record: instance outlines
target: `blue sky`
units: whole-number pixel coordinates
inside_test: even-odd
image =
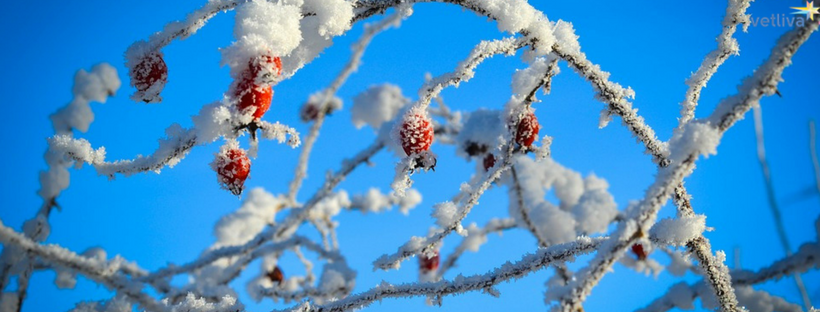
[[[230,82],[227,68],[219,66],[219,48],[228,46],[232,40],[233,13],[220,14],[194,36],[164,49],[171,77],[159,105],[130,102],[123,56],[126,47],[201,6],[204,1],[95,1],[11,1],[0,11],[1,59],[7,60],[0,78],[7,116],[0,125],[7,151],[0,156],[6,166],[0,182],[0,220],[18,229],[42,204],[36,194],[38,172],[44,169],[45,138],[53,134],[48,115],[70,101],[73,72],[106,61],[116,67],[126,85],[107,104],[91,104],[97,117],[87,133],[77,135],[105,148],[112,160],[153,152],[166,127],[175,122],[188,127],[201,106],[220,99]],[[51,216],[52,234],[47,240],[78,251],[97,245],[150,269],[191,260],[213,242],[212,227],[219,217],[236,209],[241,202],[219,188],[208,165],[220,143],[196,148],[183,162],[171,169],[110,181],[87,168],[72,171],[71,186],[58,200],[63,210]],[[550,19],[571,21],[590,60],[612,73],[611,80],[636,90],[634,105],[663,140],[670,138],[686,88],[684,81],[714,47],[726,3],[719,1],[700,0],[685,2],[640,2],[586,1],[581,3],[533,1]],[[707,224],[716,230],[706,234],[715,249],[726,250],[733,264],[733,249],[740,249],[742,268],[757,269],[783,256],[774,228],[756,155],[753,121],[750,115],[725,134],[718,155],[699,161],[697,171],[686,180],[696,212],[708,215]],[[654,178],[656,168],[617,118],[605,129],[597,129],[598,114],[603,104],[595,100],[590,85],[560,63],[563,72],[555,78],[552,93],[536,106],[543,133],[554,136],[553,157],[568,168],[605,178],[621,210],[632,200],[640,199]],[[502,37],[495,24],[453,5],[420,4],[402,27],[377,36],[363,58],[364,64],[338,93],[348,109],[354,96],[374,84],[389,82],[400,86],[406,95],[414,98],[426,72],[436,75],[451,71],[478,41]],[[809,155],[808,120],[820,118],[820,107],[816,93],[820,44],[815,37],[800,49],[779,88],[783,96],[763,99],[767,154],[792,247],[814,239],[814,222],[820,212],[820,197],[813,189],[815,183]],[[432,149],[440,155],[436,172],[414,176],[415,186],[424,196],[424,202],[407,217],[395,211],[379,215],[341,214],[340,245],[351,266],[358,271],[357,293],[384,280],[395,283],[415,280],[415,262],[408,262],[404,271],[372,272],[370,263],[381,254],[391,252],[413,235],[424,234],[434,221],[429,217],[432,204],[449,199],[467,179],[474,165],[454,156],[453,147],[438,144]],[[293,78],[276,87],[272,108],[264,118],[289,124],[306,134],[307,126],[298,120],[298,108],[311,93],[326,86],[350,56],[350,45],[363,30],[360,23]],[[730,58],[705,89],[696,116],[706,116],[720,99],[734,93],[735,87],[761,63],[786,27],[757,26],[737,35],[742,55]],[[346,109],[334,114],[327,122],[315,148],[300,199],[304,200],[322,183],[324,174],[370,143],[375,136],[368,128],[356,130]],[[593,292],[586,305],[588,311],[629,310],[644,306],[678,280],[666,273],[654,280],[618,265]],[[494,58],[479,66],[476,77],[459,88],[446,90],[443,97],[453,109],[500,108],[510,96],[510,74],[525,66],[518,57]],[[457,311],[542,308],[544,283],[552,270],[545,270],[513,283],[500,285],[501,299],[475,293],[444,299],[444,310]],[[81,278],[75,290],[56,290],[51,272],[35,273],[24,311],[64,311],[80,300],[101,300],[112,296],[105,289]],[[478,254],[467,253],[449,275],[482,273],[535,249],[534,239],[518,229],[490,239]],[[248,187],[261,186],[274,193],[286,192],[299,151],[273,142],[262,142]],[[375,166],[358,169],[340,186],[352,194],[362,193],[372,185],[388,191],[396,158],[383,152],[373,159]],[[505,190],[490,190],[466,221],[480,223],[507,214]],[[792,13],[788,6],[802,6],[801,1],[758,0],[748,10],[755,18]],[[384,300],[369,309],[397,311],[437,310],[420,299]],[[791,279],[758,286],[797,304],[800,300]],[[820,273],[803,275],[813,300],[820,303]],[[269,300],[256,304],[246,297],[240,297],[253,312],[283,306]],[[304,271],[291,253],[282,260],[285,273]],[[445,256],[459,242],[458,238],[445,239]],[[243,293],[247,273],[234,285]],[[661,216],[674,215],[674,207],[666,206]],[[581,257],[573,268],[590,260]],[[316,238],[314,230],[303,233]],[[656,256],[662,264],[669,258]]]

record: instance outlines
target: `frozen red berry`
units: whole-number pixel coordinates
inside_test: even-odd
[[[413,113],[406,116],[405,117],[399,131],[402,148],[408,156],[411,155],[418,154],[424,151],[428,151],[433,141],[434,135],[434,131],[431,120],[429,118],[426,114],[418,113]]]
[[[538,134],[540,130],[540,125],[537,119],[532,110],[528,110],[523,117],[518,125],[515,138],[516,143],[517,143],[524,147],[530,147],[537,138]]]
[[[647,254],[644,249],[643,245],[639,244],[633,244],[631,248],[632,252],[637,256],[638,260],[644,260],[647,258]]]
[[[250,160],[245,151],[236,147],[232,147],[217,154],[216,158],[212,164],[217,173],[218,182],[225,188],[232,192],[235,195],[240,195],[244,188],[244,181],[248,178],[250,170]]]
[[[279,57],[261,56],[250,60],[247,70],[242,73],[240,79],[236,84],[234,91],[234,95],[237,100],[237,109],[240,111],[245,111],[253,108],[253,117],[257,119],[261,118],[267,111],[270,107],[273,93],[270,83],[260,83],[258,78],[267,74],[277,75],[281,75],[281,60]]]
[[[434,255],[431,257],[427,257],[425,254],[419,255],[419,269],[423,272],[429,272],[437,270],[439,266],[440,260],[439,250],[436,250]]]
[[[489,171],[489,169],[493,167],[495,164],[496,159],[492,153],[488,153],[483,160],[483,164],[485,171]]]
[[[280,284],[284,281],[284,276],[283,272],[278,265],[274,267],[274,269],[267,272],[266,275],[270,281],[275,283]]]
[[[160,100],[159,95],[167,81],[168,73],[167,66],[163,58],[163,54],[157,50],[153,52],[148,53],[140,59],[137,64],[130,69],[131,84],[138,90],[136,97],[146,102],[156,102]]]

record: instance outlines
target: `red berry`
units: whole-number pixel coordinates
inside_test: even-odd
[[[515,141],[519,144],[526,147],[530,147],[537,138],[540,129],[540,125],[537,119],[532,110],[528,110],[528,111],[522,119],[518,125],[516,133]]]
[[[266,275],[271,282],[274,282],[278,284],[281,284],[284,279],[284,275],[283,272],[278,265],[272,270],[267,272]]]
[[[423,254],[419,255],[419,269],[422,271],[434,271],[438,269],[440,261],[440,255],[437,249],[434,256],[428,258],[427,256]]]
[[[495,165],[495,161],[496,161],[494,156],[492,153],[488,153],[485,157],[483,161],[483,165],[486,172],[487,171]]]
[[[278,57],[273,57],[265,55],[250,60],[247,70],[241,75],[241,79],[235,86],[234,95],[237,100],[237,107],[239,111],[244,111],[252,107],[254,108],[253,117],[257,119],[261,118],[266,112],[270,108],[273,92],[270,85],[266,83],[257,83],[257,78],[272,66],[272,70],[275,75],[281,74],[281,59]]]
[[[225,152],[218,154],[213,164],[218,176],[218,182],[224,187],[230,191],[235,195],[240,195],[244,188],[244,183],[249,175],[250,169],[250,160],[247,156],[244,150],[237,148],[231,148]]]
[[[163,54],[158,51],[154,51],[145,55],[131,70],[131,84],[141,93],[147,93],[150,89],[150,94],[145,94],[142,97],[144,101],[151,102],[160,92],[167,81],[168,71],[167,66],[163,59]],[[156,85],[158,87],[152,88]]]
[[[418,113],[406,116],[400,129],[400,136],[402,148],[408,156],[429,150],[434,138],[434,130],[431,122],[428,116]]]
[[[632,252],[636,255],[639,260],[644,260],[648,257],[643,247],[643,245],[639,244],[633,244],[631,248]]]

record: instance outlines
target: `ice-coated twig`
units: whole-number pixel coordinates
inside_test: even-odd
[[[554,263],[567,261],[577,256],[592,252],[604,240],[600,238],[579,237],[576,241],[562,244],[558,244],[548,248],[539,250],[534,254],[527,254],[520,260],[514,263],[508,263],[485,274],[464,277],[460,276],[451,281],[441,281],[429,283],[414,283],[398,285],[389,284],[385,282],[368,291],[322,305],[312,305],[308,304],[293,307],[282,311],[345,311],[363,308],[372,303],[386,298],[411,297],[434,295],[441,296],[463,293],[469,291],[484,290],[514,278],[521,278],[546,266]]]
[[[278,240],[294,232],[302,222],[308,219],[308,215],[315,205],[332,192],[337,185],[346,178],[348,174],[359,165],[366,162],[379,151],[385,147],[385,143],[378,139],[356,155],[351,159],[344,160],[342,163],[342,168],[333,174],[328,174],[324,183],[316,193],[301,207],[290,211],[288,215],[281,223],[274,227],[271,238]],[[259,236],[253,239],[256,240]]]
[[[475,75],[474,69],[486,59],[499,54],[512,55],[519,49],[531,44],[530,39],[522,38],[509,37],[500,40],[482,41],[471,51],[467,58],[460,62],[453,72],[444,74],[433,78],[426,82],[419,91],[419,98],[416,102],[412,104],[412,107],[420,107],[425,110],[434,98],[435,98],[446,88],[450,86],[457,86],[462,82],[467,81]]]
[[[661,170],[657,176],[656,181],[648,190],[635,215],[630,217],[626,222],[622,222],[609,241],[604,244],[587,269],[582,270],[578,279],[570,283],[571,289],[561,299],[561,311],[578,310],[594,286],[631,245],[644,235],[655,222],[659,208],[667,201],[673,190],[694,168],[694,163],[700,154],[713,153],[723,133],[742,117],[752,106],[756,106],[764,95],[775,94],[777,84],[782,80],[781,75],[783,71],[789,64],[793,55],[818,27],[818,24],[810,23],[786,33],[779,40],[768,59],[757,69],[753,75],[745,79],[737,94],[722,101],[709,118],[701,122],[691,123],[684,128],[683,132],[676,135],[679,141],[674,143],[681,145],[671,155],[671,165]],[[735,311],[739,308],[731,303],[737,300],[729,293],[720,298],[722,311]]]
[[[512,187],[516,195],[517,205],[523,221],[526,226],[528,231],[535,236],[538,246],[544,248],[550,245],[542,238],[534,224],[529,216],[528,210],[525,206],[521,187],[517,172],[514,165],[511,165],[511,172],[513,184]]]
[[[18,248],[43,260],[44,262],[74,270],[118,293],[129,297],[145,309],[153,311],[160,311],[164,310],[156,300],[141,291],[141,284],[132,282],[119,273],[119,267],[127,262],[118,256],[111,261],[101,261],[95,258],[84,257],[57,245],[42,245],[13,230],[0,223],[0,241],[5,246]]]
[[[158,50],[169,44],[176,39],[185,39],[195,33],[207,23],[209,19],[213,17],[220,12],[234,9],[240,3],[248,0],[218,0],[216,1],[209,1],[206,5],[189,14],[184,21],[175,21],[168,24],[164,27],[162,31],[157,32],[150,36],[147,42],[143,41],[137,42],[131,45],[126,52],[126,56],[146,50]]]
[[[779,240],[786,256],[792,255],[792,249],[787,237],[785,227],[783,223],[781,211],[777,202],[770,170],[766,156],[762,115],[762,108],[756,105],[753,110],[758,159],[764,179],[764,183],[766,187],[768,201],[773,217],[773,221],[776,227]],[[803,301],[804,306],[809,309],[812,305],[804,284],[800,275],[795,273],[794,280]]]
[[[372,25],[365,25],[365,30],[357,42],[352,45],[352,54],[349,61],[342,70],[326,89],[322,90],[320,103],[316,103],[316,116],[307,135],[295,170],[293,179],[289,185],[288,198],[292,204],[296,202],[296,198],[303,181],[307,174],[308,161],[314,144],[315,143],[326,116],[326,108],[333,99],[340,87],[347,81],[348,77],[358,69],[361,64],[361,59],[367,47],[376,35],[392,27],[398,27],[401,21],[412,15],[412,9],[409,6],[400,8],[393,14],[384,18],[377,23]]]
[[[304,247],[315,252],[322,258],[334,260],[340,260],[341,256],[335,252],[327,251],[312,241],[302,236],[293,236],[286,240],[266,245],[253,249],[248,245],[225,247],[217,249],[207,252],[195,260],[186,264],[178,266],[172,265],[154,272],[146,276],[135,279],[136,281],[150,283],[162,279],[176,275],[190,272],[206,266],[218,260],[244,254],[248,254],[247,259],[242,259],[247,263],[264,255],[285,250],[297,246]]]
[[[777,261],[768,266],[756,271],[740,270],[732,271],[732,283],[736,286],[749,286],[783,278],[792,275],[796,275],[807,271],[811,269],[816,269],[820,268],[820,247],[816,242],[803,244],[797,253]],[[681,307],[680,296],[691,298],[690,302],[696,298],[703,295],[703,291],[708,291],[704,280],[693,285],[681,284],[681,286],[675,285],[664,295],[654,300],[644,308],[640,310],[648,312],[653,311],[667,311],[677,307]]]
[[[694,112],[700,97],[701,91],[718,69],[730,56],[739,54],[739,47],[737,41],[733,36],[739,25],[743,25],[745,31],[749,24],[750,16],[745,13],[753,0],[730,0],[722,24],[722,31],[716,40],[718,44],[717,48],[709,53],[704,59],[698,69],[686,82],[688,86],[684,100],[681,104],[681,116],[679,120],[679,128],[694,118]]]
[[[516,223],[514,219],[506,218],[508,219],[492,219],[482,228],[476,230],[478,231],[469,230],[468,234],[448,257],[442,262],[440,267],[436,273],[437,277],[436,280],[441,279],[448,270],[455,266],[456,262],[466,250],[474,248],[474,247],[477,242],[471,240],[484,238],[491,233],[498,232],[502,232],[516,227]]]
[[[401,262],[419,253],[427,253],[445,237],[454,231],[461,229],[461,222],[475,205],[478,204],[478,200],[484,192],[491,186],[494,181],[498,180],[503,172],[508,169],[512,162],[513,150],[513,144],[508,143],[503,146],[507,150],[501,165],[497,165],[484,175],[477,184],[472,185],[461,193],[465,194],[459,204],[452,219],[451,223],[434,234],[427,237],[412,237],[411,240],[398,248],[397,252],[390,255],[383,255],[373,262],[374,269],[380,269],[384,270],[395,269],[399,267]]]
[[[93,166],[99,174],[114,178],[117,173],[127,176],[143,172],[158,172],[166,166],[172,167],[181,161],[196,144],[195,131],[184,131],[175,136],[171,136],[166,139],[160,140],[160,147],[152,154],[148,156],[139,156],[132,160],[123,160],[111,162],[105,161],[105,148],[94,150],[86,139],[76,139],[65,136],[56,136],[49,139],[49,147],[55,151],[62,153],[74,161],[87,163]]]
[[[646,152],[652,155],[655,162],[664,165],[663,158],[669,156],[664,143],[658,140],[654,130],[646,124],[643,118],[637,114],[637,110],[632,108],[632,104],[626,99],[634,96],[634,92],[629,88],[624,88],[618,84],[608,80],[610,74],[601,70],[599,66],[595,65],[587,59],[585,54],[576,48],[569,48],[578,46],[577,42],[568,47],[557,44],[553,46],[554,53],[569,64],[572,68],[591,83],[596,92],[596,97],[607,105],[601,116],[602,120],[599,126],[603,127],[607,124],[611,115],[616,115],[621,117],[624,125],[646,146]],[[577,40],[571,26],[566,23],[562,23],[556,26],[560,32],[569,33],[565,37]]]
[[[75,161],[92,165],[98,174],[114,178],[116,174],[128,176],[138,173],[149,172],[159,172],[165,167],[172,167],[179,163],[191,150],[195,146],[206,142],[199,142],[197,138],[197,129],[183,129],[177,125],[173,125],[166,130],[167,138],[159,140],[159,148],[149,156],[139,156],[131,160],[122,160],[110,162],[105,160],[106,152],[104,148],[93,149],[90,142],[84,139],[77,139],[64,135],[58,135],[48,139],[49,146],[53,151],[63,154]],[[267,139],[276,140],[294,147],[300,145],[299,133],[292,128],[278,123],[271,123],[263,121],[259,121],[254,124],[262,131],[262,137]]]

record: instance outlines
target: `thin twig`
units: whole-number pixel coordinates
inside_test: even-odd
[[[792,256],[792,249],[788,240],[780,209],[777,201],[770,169],[766,157],[764,138],[762,115],[762,107],[756,106],[753,111],[757,150],[757,154],[763,177],[770,209],[773,215],[773,219],[780,242],[786,256]],[[794,278],[795,283],[804,305],[808,311],[812,306],[810,298],[800,275],[795,273]]]

